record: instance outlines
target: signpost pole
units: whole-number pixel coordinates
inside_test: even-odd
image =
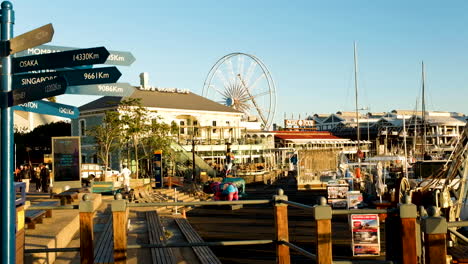
[[[0,183],[1,193],[1,214],[2,212],[1,223],[2,244],[1,255],[2,263],[15,263],[15,249],[16,245],[15,240],[16,218],[15,201],[15,191],[13,185],[13,151],[13,110],[8,107],[7,97],[3,95],[1,103],[1,173],[0,175],[1,179]],[[7,1],[1,2],[1,38],[2,44],[8,44],[7,41],[13,36],[14,13],[12,4]],[[9,49],[8,45],[2,45],[5,52],[1,55],[2,69],[1,91],[5,94],[11,90],[11,58],[9,54]]]

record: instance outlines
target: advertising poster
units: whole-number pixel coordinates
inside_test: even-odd
[[[379,219],[377,214],[355,214],[351,216],[352,238],[352,244],[353,256],[380,256],[380,242],[379,223]]]
[[[347,204],[347,199],[346,199],[348,191],[349,191],[349,186],[346,184],[328,184],[327,187],[327,196],[328,204],[330,205],[334,208],[346,208]]]
[[[163,186],[162,164],[162,151],[160,150],[156,150],[155,152],[154,150],[153,161],[153,170],[155,182],[156,185],[154,186],[157,188],[162,188]]]
[[[363,202],[363,197],[361,192],[359,191],[349,191],[347,194],[347,203],[348,209],[358,209],[359,204]]]
[[[80,181],[80,137],[53,137],[52,140],[53,162],[54,182],[75,181]]]

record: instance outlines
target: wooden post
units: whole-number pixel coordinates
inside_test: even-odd
[[[16,207],[16,260],[15,258],[17,264],[22,264],[24,263],[24,259],[25,237],[25,214],[24,205],[20,205],[22,206]]]
[[[416,227],[417,209],[416,205],[412,204],[409,196],[405,196],[405,204],[400,204],[399,208],[401,228],[401,240],[402,264],[418,264],[417,247],[417,240]]]
[[[274,214],[276,235],[276,239],[278,243],[276,245],[276,263],[281,264],[290,264],[290,250],[288,246],[280,243],[280,241],[289,241],[288,222],[287,205],[279,203],[278,201],[283,200],[287,201],[287,197],[282,189],[277,189],[277,195],[272,196],[275,202],[274,209]]]
[[[93,238],[94,240],[93,225],[94,211],[93,204],[88,194],[85,194],[79,204],[79,210],[80,232],[80,259],[82,264],[94,264],[94,259]]]
[[[111,204],[113,219],[113,226],[114,248],[114,263],[119,263],[123,264],[127,262],[127,223],[128,211],[126,205],[126,201],[122,200],[122,196],[119,192],[115,197],[115,199]]]
[[[316,253],[317,257],[316,262],[318,264],[332,264],[332,249],[331,226],[332,212],[331,208],[327,203],[325,198],[321,196],[319,205],[314,206],[313,211],[313,215],[315,219],[316,223]]]
[[[423,219],[423,223],[425,249],[425,264],[437,264],[446,263],[447,253],[446,243],[447,225],[446,219],[440,216],[438,210],[434,207],[428,209],[429,217]]]

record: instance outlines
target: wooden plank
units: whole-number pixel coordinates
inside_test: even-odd
[[[96,243],[96,249],[94,253],[95,263],[112,263],[113,261],[113,239],[112,218],[110,218],[106,224],[105,223],[104,229],[101,234],[101,235]]]
[[[162,245],[166,242],[165,235],[163,230],[162,225],[156,211],[149,211],[151,212],[146,212],[146,216],[148,225],[149,237],[149,241],[151,244]],[[177,263],[175,256],[171,248],[151,248],[152,260],[153,258],[153,263],[172,264]]]
[[[200,242],[204,242],[202,238],[199,235],[193,228],[186,219],[182,218],[174,218],[177,224],[188,242],[193,243]],[[192,248],[202,264],[221,264],[220,260],[216,256],[211,250],[208,246],[197,246]]]
[[[80,230],[80,259],[82,264],[92,264],[94,261],[93,245],[92,242],[94,239],[93,226],[93,222],[94,212],[79,212]]]

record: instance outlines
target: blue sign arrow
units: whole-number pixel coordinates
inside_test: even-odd
[[[28,86],[13,90],[7,93],[8,99],[8,106],[10,107],[16,105],[27,103],[27,102],[39,100],[45,98],[57,96],[65,93],[67,85],[65,78],[61,77],[57,77],[57,78],[33,85]]]
[[[120,78],[121,74],[119,70],[115,67],[103,67],[101,68],[88,69],[80,70],[70,70],[51,72],[40,73],[26,74],[17,74],[12,76],[12,85],[13,89],[30,85],[34,85],[48,80],[52,80],[60,76],[64,77],[67,81],[68,86],[83,85],[95,84],[112,83],[116,82]]]
[[[42,114],[57,116],[74,119],[79,117],[79,112],[78,108],[73,106],[56,103],[46,101],[38,100],[39,101],[26,102],[28,103],[17,105],[12,107],[13,110],[17,110],[21,111],[32,112]]]
[[[16,53],[16,57],[33,55],[46,54],[59,52],[77,49],[79,48],[61,46],[45,45],[40,45],[35,47]],[[104,64],[124,66],[129,66],[135,61],[135,57],[130,52],[122,51],[117,51],[109,50],[110,54]]]
[[[104,63],[109,55],[109,53],[106,48],[102,47],[95,48],[72,50],[54,53],[20,57],[16,57],[12,59],[12,69],[13,73],[17,73],[40,70],[47,69],[53,69],[86,65]]]
[[[107,83],[105,84],[84,85],[76,86],[69,86],[66,90],[65,94],[77,94],[92,95],[111,96],[122,97],[126,97],[130,95],[134,92],[135,88],[128,83]]]

